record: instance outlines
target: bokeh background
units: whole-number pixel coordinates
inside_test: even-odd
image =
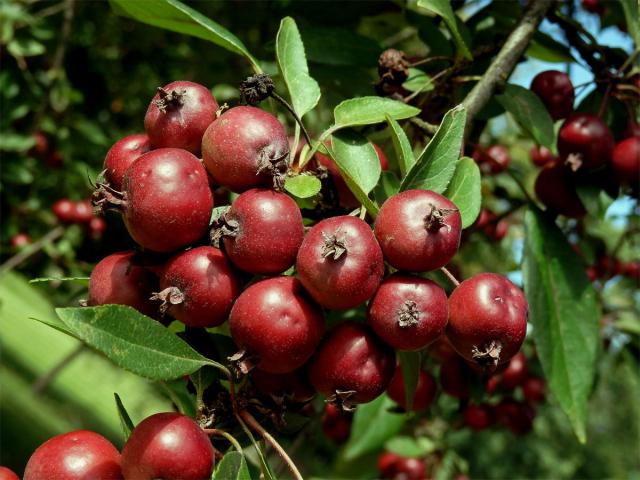
[[[2,0],[0,4],[0,264],[21,255],[26,257],[11,269],[0,269],[0,463],[20,471],[37,445],[55,434],[79,428],[96,429],[119,445],[123,444],[113,394],[118,392],[135,422],[152,413],[168,409],[185,390],[179,383],[153,384],[121,370],[72,339],[34,320],[52,318],[54,307],[74,304],[86,294],[86,279],[94,263],[109,253],[133,247],[117,215],[106,215],[106,228],[101,234],[80,225],[60,226],[50,207],[63,197],[78,201],[88,198],[108,148],[122,136],[143,130],[143,115],[156,87],[177,79],[188,79],[210,86],[219,102],[237,103],[237,83],[252,72],[241,58],[202,40],[161,30],[113,14],[107,2],[62,0],[45,2]],[[452,475],[461,463],[473,478],[631,478],[640,478],[639,442],[640,392],[638,365],[638,291],[624,279],[614,278],[602,285],[603,296],[628,309],[621,314],[627,328],[603,327],[604,340],[595,390],[591,401],[587,445],[578,444],[563,413],[554,404],[553,398],[539,408],[533,432],[517,439],[508,431],[473,432],[462,428],[446,436]],[[187,3],[232,31],[264,65],[266,72],[277,73],[273,43],[282,17],[289,15],[296,19],[304,41],[311,73],[323,89],[320,105],[306,120],[310,130],[317,134],[330,124],[332,107],[343,99],[374,93],[377,56],[391,45],[417,57],[451,54],[452,46],[429,17],[420,17],[402,8],[402,2],[349,1],[309,2],[273,0],[258,2],[230,1]],[[519,284],[523,229],[516,217],[505,239],[493,244],[479,232],[472,234],[455,262],[463,276],[487,269],[507,274]],[[375,478],[375,454],[350,459],[323,438],[315,424],[303,448],[297,449],[292,456],[318,478]],[[594,88],[590,71],[562,57],[561,50],[537,49],[518,66],[510,81],[528,87],[534,75],[550,68],[568,71],[578,89],[577,102],[590,101]],[[509,147],[515,167],[531,187],[536,171],[527,158],[531,142],[520,137],[519,130],[507,115],[493,117],[481,138],[484,143],[501,141]],[[602,43],[631,52],[635,46],[618,25],[623,21],[616,2],[603,2],[610,6],[603,18],[584,11],[578,2],[571,4],[577,19]],[[627,196],[609,204],[604,222],[590,227],[609,250],[637,216],[637,203]],[[434,410],[433,435],[438,439],[439,418],[455,408],[453,400],[442,397]],[[18,245],[17,234],[27,234],[33,243],[48,234],[54,239],[27,258],[30,246]],[[484,188],[487,192],[518,190],[509,178],[488,179]],[[472,16],[491,2],[469,0],[458,11],[464,19]],[[540,29],[564,46],[564,37],[546,20]],[[381,130],[368,132],[387,151],[391,142]],[[497,195],[487,195],[486,204],[499,212],[502,203]],[[631,259],[639,251],[627,243],[618,254]],[[494,2],[508,17],[514,2]],[[78,277],[78,280],[28,282],[38,278]],[[508,26],[496,25],[496,41],[508,32]],[[44,136],[47,148],[38,148]]]

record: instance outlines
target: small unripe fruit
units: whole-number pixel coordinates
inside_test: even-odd
[[[532,376],[527,378],[522,385],[523,394],[527,402],[532,403],[542,403],[545,401],[546,391],[546,385],[544,380],[539,377]]]
[[[616,178],[621,185],[628,185],[637,190],[640,183],[640,137],[631,137],[620,142],[614,149],[612,155],[612,164]]]
[[[396,350],[418,350],[427,346],[443,334],[447,323],[448,313],[448,303],[445,291],[433,281],[406,274],[396,273],[387,278],[383,281],[369,305],[368,316],[368,322],[378,336]]]
[[[171,252],[201,239],[207,233],[213,204],[213,198],[208,183],[206,172],[197,158],[187,151],[174,148],[161,148],[150,152],[138,158],[126,172],[123,187],[123,198],[120,205],[126,227],[133,239],[143,247],[159,252]],[[170,234],[166,231],[169,226]]]
[[[208,436],[193,419],[179,413],[159,413],[146,418],[135,427],[122,451],[122,470],[126,480],[152,480],[156,479],[171,480],[201,480],[210,478],[214,465],[214,451]]]
[[[309,300],[299,281],[292,277],[276,277],[260,281],[247,288],[237,299],[231,311],[229,322],[232,338],[244,354],[238,356],[240,370],[246,373],[253,365],[270,373],[280,374],[291,372],[301,366],[310,358],[320,341],[324,332],[324,319],[320,308]]]
[[[296,203],[287,194],[265,189],[252,189],[241,194],[226,213],[214,225],[213,238],[222,237],[227,256],[235,266],[246,272],[262,275],[273,275],[283,272],[293,265],[304,236],[304,229],[302,215]]]
[[[503,145],[493,145],[486,148],[478,147],[474,150],[473,157],[475,161],[479,164],[483,172],[487,173],[496,174],[501,172],[507,169],[510,162],[510,156],[508,151]]]
[[[394,479],[413,480],[426,480],[426,467],[425,463],[422,459],[402,457],[395,463],[395,473]]]
[[[241,192],[258,187],[282,187],[289,162],[289,145],[284,126],[271,114],[252,106],[238,106],[228,110],[209,126],[202,139],[202,152],[205,165],[217,185],[223,186],[235,192]]]
[[[44,157],[48,153],[50,146],[49,141],[46,135],[38,130],[32,134],[35,143],[28,153],[40,157]]]
[[[476,375],[471,368],[467,365],[465,361],[457,355],[445,361],[442,365],[440,371],[440,384],[444,392],[453,397],[462,399],[470,397],[470,385],[473,378]]]
[[[80,430],[59,435],[50,439],[36,449],[26,465],[23,480],[42,480],[46,479],[65,480],[121,480],[123,476],[121,470],[121,457],[117,449],[104,437],[94,432],[84,430]]]
[[[464,410],[463,415],[465,424],[475,431],[481,431],[492,425],[492,415],[491,408],[486,405],[470,405]]]
[[[561,158],[571,164],[574,169],[580,168],[593,169],[603,166],[611,160],[611,156],[614,146],[614,138],[608,127],[601,119],[594,115],[583,113],[571,115],[564,123],[558,133],[557,147]]]
[[[540,73],[534,77],[531,85],[531,89],[542,101],[554,121],[569,116],[573,110],[573,105],[575,98],[575,94],[573,86],[567,74],[556,70],[548,70]]]
[[[383,204],[375,223],[374,232],[383,252],[385,260],[397,269],[414,272],[431,271],[446,265],[456,253],[459,247],[461,232],[461,218],[457,207],[449,200],[441,195],[429,190],[407,190],[391,197]]]
[[[126,170],[142,155],[151,150],[151,144],[147,135],[141,134],[137,134],[124,137],[113,145],[108,152],[105,158],[104,163],[105,175],[110,187],[118,191],[122,190],[122,184]]]
[[[54,203],[52,207],[52,211],[57,218],[60,222],[69,224],[75,222],[75,203],[68,199],[60,199]]]
[[[501,374],[501,385],[508,389],[513,389],[522,384],[528,378],[528,368],[526,358],[523,352],[518,352],[509,362],[505,370]]]
[[[120,252],[108,256],[101,260],[93,269],[89,282],[89,292],[88,305],[93,306],[108,304],[115,304],[128,305],[149,316],[154,316],[157,309],[153,302],[149,298],[153,290],[157,287],[157,283],[153,275],[143,267],[137,265],[134,258],[134,252]]]
[[[298,277],[311,296],[323,307],[331,309],[346,309],[356,307],[368,299],[375,291],[380,283],[384,270],[382,252],[368,224],[354,216],[340,216],[323,220],[313,227],[307,234],[298,252],[296,266]]]
[[[346,412],[337,407],[335,404],[327,403],[322,418],[322,428],[324,435],[336,444],[341,444],[347,441],[350,435],[352,420],[352,415],[350,412]]]
[[[390,452],[383,452],[378,458],[377,463],[381,478],[386,479],[390,479],[395,477],[396,471],[396,463],[402,458],[400,455]]]
[[[28,234],[24,233],[18,233],[11,238],[10,243],[11,247],[15,249],[19,249],[23,248],[32,243],[32,239]]]
[[[330,400],[349,410],[353,404],[366,403],[381,395],[388,386],[395,370],[395,353],[376,337],[366,326],[352,321],[347,321],[337,325],[326,335],[309,364],[308,369],[310,381],[316,390]]]
[[[535,410],[529,405],[514,400],[507,397],[495,407],[495,416],[498,422],[504,425],[517,435],[521,435],[531,432],[533,425],[533,421],[536,415]]]
[[[503,276],[491,273],[482,273],[463,281],[452,293],[449,300],[449,322],[447,328],[447,336],[458,353],[468,361],[476,363],[490,371],[500,364],[507,362],[518,352],[526,334],[528,310],[527,300],[521,290]]]
[[[586,214],[586,210],[576,191],[570,171],[561,161],[555,163],[547,164],[540,172],[535,182],[535,192],[537,197],[548,209],[568,217],[577,218],[584,216]]]
[[[90,200],[83,200],[74,203],[73,218],[73,223],[87,224],[94,218],[93,207]]]
[[[202,85],[188,81],[174,81],[159,89],[149,105],[144,120],[145,129],[150,141],[154,148],[178,148],[186,150],[196,155],[200,153],[203,134],[207,128],[216,118],[218,104],[208,88]]]
[[[241,291],[241,282],[224,255],[220,250],[212,247],[202,246],[178,254],[171,258],[164,267],[160,280],[160,292],[153,295],[153,299],[164,301],[160,309],[166,311],[172,316],[186,325],[193,327],[204,327],[208,328],[220,325],[227,319],[234,301]]]
[[[418,411],[424,411],[429,407],[435,398],[436,390],[436,383],[433,377],[425,371],[419,371],[418,381],[415,390],[411,408],[407,408],[406,395],[404,384],[404,379],[401,366],[398,365],[387,390],[388,396],[405,410]]]
[[[88,225],[88,229],[89,235],[93,240],[100,240],[106,230],[107,225],[104,219],[100,217],[93,217],[90,221]]]
[[[533,146],[530,151],[530,156],[533,163],[537,166],[542,167],[549,163],[555,162],[556,158],[549,149],[543,146]]]

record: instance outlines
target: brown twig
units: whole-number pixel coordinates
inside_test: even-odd
[[[0,267],[0,276],[11,270],[19,265],[31,256],[62,235],[65,230],[63,226],[57,226],[35,242],[25,247],[22,251],[11,257],[4,263]]]
[[[303,478],[296,466],[286,452],[270,433],[266,431],[248,411],[243,410],[239,412],[239,414],[246,424],[260,434],[277,452],[281,458],[286,464],[296,480],[303,480]]]
[[[506,81],[530,42],[540,23],[551,6],[553,0],[530,1],[518,24],[507,38],[499,52],[482,79],[474,87],[464,100],[463,104],[467,110],[466,131],[468,135],[473,121],[476,116],[492,97],[496,88]]]
[[[441,269],[440,269],[454,285],[455,287],[459,287],[460,283],[450,271],[445,267],[441,267]]]
[[[73,360],[83,352],[86,348],[85,344],[81,344],[64,357],[55,365],[36,380],[32,386],[32,393],[36,395],[42,393],[64,368],[70,364]]]

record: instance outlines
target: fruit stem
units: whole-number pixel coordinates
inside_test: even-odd
[[[602,119],[605,113],[611,93],[613,84],[610,81],[607,86],[598,110],[598,117]]]
[[[210,436],[221,436],[228,440],[238,452],[242,452],[243,450],[240,444],[233,436],[226,432],[218,429],[202,429],[206,434]]]
[[[249,426],[262,435],[262,436],[277,452],[288,467],[296,480],[303,480],[303,478],[296,466],[286,452],[273,436],[263,428],[247,410],[241,410],[239,413],[240,416]]]
[[[283,98],[274,91],[271,91],[271,97],[273,98],[285,107],[291,114],[299,125],[306,140],[309,145],[312,145],[310,137],[305,127],[300,118],[289,103]]]
[[[455,277],[445,266],[441,267],[441,270],[453,284],[457,287],[461,284],[460,283]]]

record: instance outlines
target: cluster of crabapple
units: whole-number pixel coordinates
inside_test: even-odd
[[[290,144],[284,127],[272,114],[250,105],[220,108],[208,88],[190,81],[175,81],[158,90],[148,107],[144,122],[146,134],[122,138],[109,151],[91,201],[98,210],[117,210],[139,250],[115,253],[98,262],[91,275],[87,305],[124,304],[156,319],[176,319],[190,329],[218,327],[228,320],[230,335],[239,351],[228,358],[238,375],[250,374],[250,386],[257,392],[304,405],[318,392],[327,399],[324,427],[344,441],[349,431],[342,414],[387,392],[404,409],[425,410],[436,392],[432,377],[422,372],[412,407],[405,405],[404,384],[395,351],[420,351],[445,336],[462,360],[488,373],[505,364],[518,352],[526,334],[528,306],[522,291],[503,276],[483,272],[458,284],[449,297],[441,286],[420,274],[444,268],[460,248],[461,217],[455,203],[430,190],[409,190],[390,196],[382,206],[372,229],[365,215],[346,215],[357,204],[330,158],[318,153],[315,161],[324,167],[318,175],[331,184],[346,214],[324,218],[306,228],[299,205],[282,190],[290,165]],[[194,421],[172,412],[149,417],[137,426],[122,451],[121,471],[126,479],[205,479],[213,467],[214,455],[209,440]],[[46,466],[59,463],[43,460],[51,451],[70,450],[63,435],[40,447],[28,465],[26,479],[37,478]],[[366,322],[344,320],[325,330],[325,311],[353,309],[367,303]],[[214,190],[222,188],[237,194],[232,204],[214,210]],[[118,452],[103,445],[99,449],[113,460],[102,464],[117,467]],[[179,451],[161,435],[185,435]],[[382,168],[388,167],[384,153],[377,149]]]
[[[573,85],[566,74],[558,71],[550,70],[539,74],[532,80],[531,89],[541,100],[547,109],[553,120],[565,119],[558,133],[557,145],[558,157],[544,147],[536,146],[531,149],[531,158],[534,164],[542,168],[535,182],[535,191],[538,198],[547,208],[558,214],[573,218],[578,218],[586,215],[586,210],[575,188],[587,177],[595,172],[615,188],[619,187],[628,188],[631,194],[637,196],[640,176],[640,132],[634,118],[630,118],[628,126],[618,144],[606,123],[597,115],[573,112],[575,96]]]

